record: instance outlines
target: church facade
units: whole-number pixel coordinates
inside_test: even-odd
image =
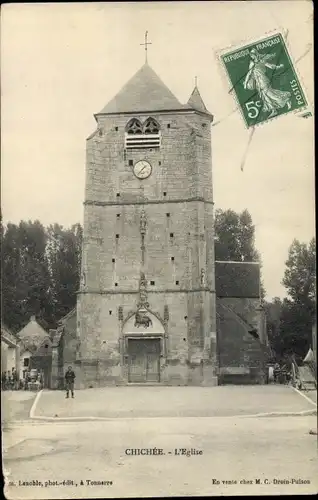
[[[206,108],[196,86],[186,105],[181,104],[147,63],[146,63],[100,113],[96,114],[97,129],[87,140],[87,153],[81,281],[76,308],[57,329],[55,345],[55,384],[59,380],[66,365],[72,363],[76,369],[77,386],[82,388],[116,384],[217,385],[232,365],[232,374],[250,374],[252,365],[257,380],[262,372],[264,360],[264,340],[261,333],[262,314],[260,308],[259,266],[254,263],[216,263],[214,252],[214,229],[211,144],[211,123],[214,117]],[[75,324],[77,329],[67,328],[67,320]],[[70,340],[72,350],[67,347]]]

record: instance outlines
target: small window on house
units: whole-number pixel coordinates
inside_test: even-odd
[[[174,233],[170,233],[170,238],[173,238],[174,237]]]
[[[155,285],[155,281],[150,281],[151,286],[152,285]]]
[[[109,315],[112,315],[112,310],[109,310]]]
[[[43,347],[48,348],[49,347],[48,344],[44,344],[46,345]]]
[[[166,215],[169,219],[170,216],[170,213],[166,213]]]
[[[120,197],[120,193],[116,193],[116,196],[119,197]]]
[[[118,127],[116,125],[115,130],[116,131],[118,131]]]
[[[174,261],[176,259],[173,257],[171,257],[171,261]]]
[[[129,160],[129,166],[133,166],[133,160]]]
[[[119,239],[119,234],[116,234],[116,239]]]
[[[119,286],[118,285],[117,281],[115,284],[115,287]]]
[[[120,214],[116,214],[117,218],[120,218]]]
[[[163,196],[166,196],[167,194],[167,192],[163,192]]]
[[[186,316],[184,316],[184,320],[187,320],[189,318]]]
[[[112,263],[115,263],[115,258],[112,258]]]
[[[30,359],[28,358],[24,358],[23,364],[24,362],[24,367],[28,367],[29,365],[29,363]]]
[[[158,162],[159,166],[161,166],[161,161]]]
[[[169,129],[170,128],[170,124],[167,124],[167,128]]]
[[[179,286],[179,281],[178,280],[175,282],[177,286],[178,284]]]

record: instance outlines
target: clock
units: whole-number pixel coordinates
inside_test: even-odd
[[[148,178],[151,174],[152,170],[152,166],[151,165],[148,161],[144,160],[141,160],[134,164],[133,171],[136,177],[140,179],[144,179]]]

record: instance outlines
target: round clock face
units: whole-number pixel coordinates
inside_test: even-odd
[[[136,177],[140,179],[144,179],[148,178],[151,174],[152,170],[152,167],[150,163],[145,160],[139,160],[134,166],[133,170]]]

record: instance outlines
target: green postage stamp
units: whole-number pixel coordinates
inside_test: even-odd
[[[275,117],[294,111],[298,111],[309,106],[281,33],[277,33],[250,44],[224,52],[219,56],[224,66],[230,81],[230,91],[235,93],[240,108],[248,128],[258,125]]]

